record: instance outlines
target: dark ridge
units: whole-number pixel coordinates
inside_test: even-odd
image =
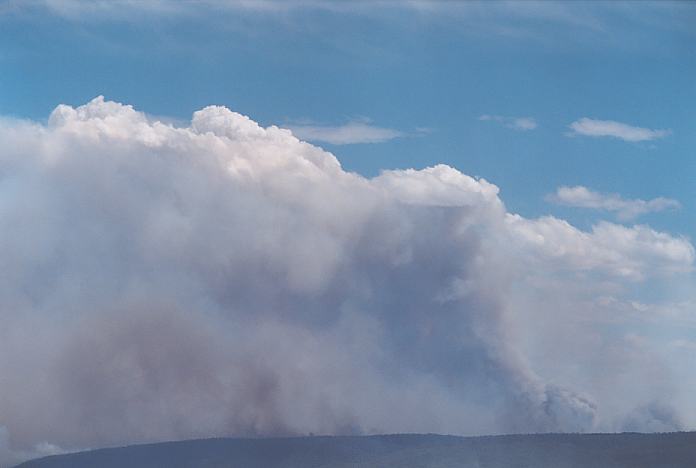
[[[696,468],[696,432],[678,432],[657,434],[626,433],[616,434],[548,434],[462,437],[427,434],[423,435],[411,434],[367,436],[324,436],[252,439],[205,439],[101,449],[46,457],[29,461],[17,466],[24,468],[150,468],[347,468],[352,467],[369,468],[443,468],[448,467],[481,468]]]

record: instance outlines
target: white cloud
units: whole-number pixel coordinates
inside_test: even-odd
[[[338,145],[365,143],[380,143],[406,136],[406,134],[398,130],[371,125],[368,121],[361,120],[359,121],[352,121],[340,126],[300,125],[287,125],[296,137],[309,141],[318,142],[323,142]]]
[[[601,222],[595,225],[590,232],[581,231],[565,221],[549,216],[533,220],[526,219],[517,215],[508,215],[507,222],[514,235],[511,241],[519,244],[519,250],[529,256],[527,261],[539,264],[539,268],[577,271],[592,270],[606,274],[633,280],[643,280],[646,276],[667,275],[692,271],[695,254],[693,247],[686,238],[676,238],[664,233],[655,231],[646,226],[627,227],[607,222]]]
[[[557,189],[556,193],[547,197],[548,201],[568,206],[602,210],[614,212],[619,220],[627,221],[648,213],[681,208],[680,202],[672,199],[660,197],[649,200],[635,199],[624,199],[619,194],[594,192],[583,186],[576,186],[572,187],[562,186]]]
[[[486,114],[479,117],[479,120],[484,121],[494,121],[500,123],[509,128],[524,131],[533,130],[537,128],[537,123],[535,119],[530,117],[509,117],[497,115],[490,115]]]
[[[572,123],[568,126],[572,131],[571,135],[578,135],[594,137],[611,137],[630,142],[648,141],[663,138],[671,133],[671,131],[662,129],[661,130],[638,127],[615,121],[607,120],[599,120],[587,118],[582,118]]]
[[[290,131],[273,126],[264,128],[245,116],[212,105],[195,113],[190,124],[180,127],[157,121],[127,106],[98,98],[81,107],[58,106],[46,124],[0,120],[0,322],[0,428],[0,444],[8,457],[42,448],[96,447],[168,439],[239,435],[377,432],[441,432],[462,434],[606,429],[648,398],[629,381],[617,380],[609,393],[602,372],[608,359],[632,377],[656,382],[642,364],[621,354],[625,346],[595,345],[597,333],[566,332],[564,324],[588,312],[571,290],[593,295],[610,283],[615,297],[631,282],[677,276],[692,269],[695,251],[688,240],[642,226],[628,227],[603,222],[586,232],[554,217],[529,219],[507,212],[495,185],[441,164],[432,168],[386,171],[373,179],[346,172],[332,154],[296,138]]]
[[[402,202],[415,205],[442,206],[468,206],[473,208],[484,207],[488,210],[495,208],[495,213],[499,213],[503,208],[498,196],[499,188],[483,179],[474,179],[449,166],[440,164],[436,166],[418,170],[412,169],[383,171],[381,175],[372,180],[373,184],[384,189],[386,193]]]

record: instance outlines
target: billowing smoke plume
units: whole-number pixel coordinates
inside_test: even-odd
[[[0,123],[0,445],[5,462],[44,451],[209,436],[399,432],[483,433],[592,430],[609,421],[591,387],[574,390],[569,379],[540,376],[519,329],[531,336],[553,333],[540,322],[526,324],[535,296],[520,290],[529,287],[542,296],[554,279],[572,284],[578,275],[622,282],[689,271],[695,254],[690,242],[643,226],[627,227],[603,222],[587,233],[551,216],[534,220],[507,213],[495,185],[443,165],[420,170],[387,171],[372,180],[344,171],[333,155],[295,138],[288,130],[261,127],[248,118],[221,107],[209,107],[195,113],[189,127],[180,128],[153,120],[127,106],[97,98],[81,108],[58,106],[46,125],[6,120]],[[659,406],[641,407],[662,424],[671,412]],[[641,410],[626,408],[634,428]],[[577,356],[557,356],[572,363]]]

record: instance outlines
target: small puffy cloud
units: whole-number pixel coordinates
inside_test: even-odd
[[[380,143],[406,136],[404,132],[398,130],[371,125],[369,121],[365,120],[356,120],[337,126],[307,125],[290,125],[288,126],[295,136],[304,140],[316,142],[322,142],[339,145],[366,143]]]
[[[676,200],[662,197],[658,197],[650,200],[634,199],[625,199],[614,193],[601,193],[590,190],[583,186],[562,186],[557,189],[556,193],[546,197],[548,201],[567,206],[602,210],[615,213],[618,219],[622,221],[629,221],[647,213],[664,211],[671,209],[679,209],[682,205]]]
[[[638,127],[615,121],[609,120],[599,120],[587,118],[582,118],[571,123],[569,127],[572,131],[568,134],[572,136],[577,135],[595,137],[611,137],[630,142],[635,142],[648,141],[663,138],[670,134],[671,130],[661,129],[653,129]]]
[[[535,119],[530,117],[509,117],[497,115],[490,115],[486,114],[479,117],[479,120],[484,121],[492,121],[497,122],[509,128],[522,131],[527,131],[536,129],[538,125]]]

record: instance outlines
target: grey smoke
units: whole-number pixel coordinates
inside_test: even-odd
[[[631,282],[652,274],[671,275],[690,270],[695,253],[689,241],[640,226],[632,228],[606,224],[587,234],[555,218],[527,219],[507,213],[494,185],[442,165],[422,170],[388,171],[371,180],[345,171],[331,154],[295,138],[288,130],[260,127],[248,118],[216,106],[197,112],[189,128],[179,128],[151,120],[132,108],[98,98],[81,107],[58,106],[47,124],[3,120],[0,127],[0,400],[0,462],[7,463],[47,448],[57,450],[209,436],[431,432],[463,434],[592,430],[603,427],[597,404],[587,392],[540,376],[518,346],[513,328],[525,314],[516,301],[516,284],[530,261],[541,271],[590,272]]]
[[[670,432],[680,431],[684,429],[684,424],[674,408],[658,401],[653,401],[637,408],[626,418],[622,429],[625,431],[631,431]]]

